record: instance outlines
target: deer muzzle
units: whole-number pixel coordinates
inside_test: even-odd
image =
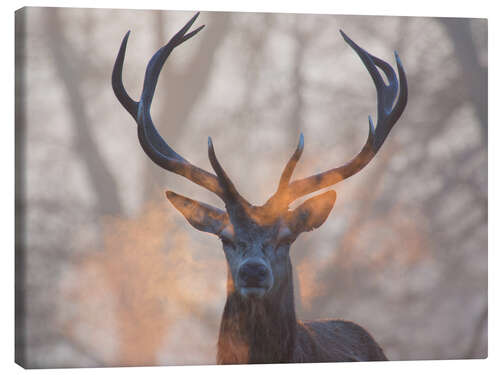
[[[271,288],[273,283],[273,277],[271,269],[264,261],[259,258],[249,258],[240,265],[237,275],[237,288],[240,294],[246,297],[255,297],[259,298],[264,296]]]

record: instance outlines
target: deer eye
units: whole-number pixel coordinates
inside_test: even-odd
[[[285,237],[283,238],[277,243],[276,248],[277,248],[283,245],[290,245],[293,241],[294,238],[291,236],[289,237]]]
[[[228,226],[226,226],[218,235],[220,239],[224,242],[234,245],[235,238],[234,231],[233,227],[230,225]]]
[[[289,244],[293,242],[294,236],[293,232],[286,226],[284,226],[279,230],[276,241],[277,243],[277,247],[284,244]]]

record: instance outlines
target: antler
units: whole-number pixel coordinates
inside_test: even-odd
[[[165,142],[156,129],[150,116],[150,108],[161,69],[173,49],[198,33],[204,25],[186,34],[200,13],[196,13],[184,27],[163,47],[156,52],[149,62],[147,67],[140,101],[136,102],[128,95],[123,85],[122,76],[123,65],[127,43],[130,31],[124,36],[112,73],[112,87],[119,101],[138,123],[138,135],[141,146],[149,157],[159,166],[184,177],[218,195],[229,206],[247,208],[251,206],[238,192],[218,161],[210,138],[209,141],[209,159],[217,175],[216,176],[192,164],[177,153]],[[266,206],[275,209],[286,208],[292,202],[300,197],[332,185],[357,173],[371,161],[384,142],[390,131],[401,115],[407,103],[408,90],[406,76],[400,60],[395,51],[395,55],[401,87],[398,94],[398,79],[392,67],[386,62],[368,53],[351,40],[347,35],[340,31],[344,39],[358,54],[373,79],[377,93],[377,124],[375,128],[369,115],[369,132],[367,140],[361,151],[349,162],[342,166],[290,183],[291,176],[302,153],[304,145],[303,135],[301,135],[296,149],[283,171],[277,191],[267,202]],[[385,84],[377,67],[381,69],[387,77],[389,84]]]
[[[173,36],[169,42],[155,53],[149,62],[146,70],[143,88],[140,101],[137,102],[130,98],[123,85],[122,74],[125,52],[130,31],[127,32],[122,41],[119,52],[114,65],[112,76],[112,86],[116,96],[120,102],[136,121],[138,126],[138,135],[140,143],[145,152],[156,164],[165,169],[180,175],[207,189],[222,198],[225,196],[225,192],[221,187],[216,176],[192,164],[177,153],[166,143],[157,131],[151,118],[150,111],[152,101],[160,72],[166,60],[175,47],[181,44],[195,35],[205,26],[203,25],[186,34],[198,16],[198,11],[182,29]]]
[[[278,190],[268,202],[279,202],[281,206],[287,206],[292,202],[300,197],[337,183],[355,174],[365,167],[374,157],[384,142],[390,131],[402,114],[407,103],[408,89],[406,77],[402,64],[397,53],[395,55],[400,83],[399,98],[394,106],[398,91],[398,80],[394,71],[388,63],[368,53],[351,40],[341,29],[341,34],[346,42],[356,51],[373,79],[377,93],[377,124],[375,128],[369,115],[369,132],[367,140],[361,151],[350,161],[346,164],[312,176],[289,183],[290,178],[297,162],[301,155],[303,147],[303,139],[302,134],[297,149],[285,168],[282,174]],[[385,84],[377,67],[381,69],[387,77],[389,84]]]

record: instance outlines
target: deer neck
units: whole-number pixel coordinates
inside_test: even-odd
[[[228,294],[222,318],[219,335],[217,360],[217,364],[242,363],[270,363],[291,362],[295,345],[297,326],[294,303],[294,298],[292,276],[290,268],[289,278],[280,289],[261,299],[251,299],[240,296],[232,287],[231,281],[228,282]]]

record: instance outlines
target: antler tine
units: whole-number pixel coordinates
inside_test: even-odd
[[[225,171],[222,167],[217,158],[215,152],[213,144],[211,137],[208,137],[208,154],[210,162],[213,168],[217,175],[220,184],[225,194],[225,199],[223,200],[227,203],[236,203],[245,206],[251,206],[239,193]]]
[[[183,28],[172,37],[168,43],[157,51],[150,60],[146,69],[145,77],[141,99],[142,105],[149,110],[161,70],[166,60],[174,48],[186,41],[198,33],[205,26],[203,25],[186,35],[184,35],[199,15],[198,11]]]
[[[130,30],[124,37],[115,63],[112,75],[112,87],[119,101],[135,119],[138,125],[138,137],[141,145],[145,152],[156,164],[165,169],[180,175],[213,192],[223,199],[224,193],[220,186],[216,176],[200,168],[193,165],[173,150],[165,141],[157,131],[151,118],[150,109],[160,72],[166,60],[174,48],[197,34],[205,25],[201,26],[186,35],[186,33],[198,16],[198,11],[183,28],[172,37],[168,43],[157,51],[150,60],[146,70],[140,102],[133,101],[127,93],[122,82],[122,72],[125,53]]]
[[[279,184],[278,188],[277,193],[284,191],[288,186],[294,170],[302,154],[304,147],[304,137],[302,133],[300,133],[299,142],[296,149],[286,165],[282,173]]]
[[[387,121],[393,107],[394,102],[397,96],[398,88],[398,82],[395,71],[388,63],[369,53],[352,41],[341,29],[340,32],[344,39],[355,51],[361,59],[369,72],[375,84],[377,93],[377,113],[378,117],[377,126],[375,129],[374,142],[375,153],[380,148],[396,121]],[[386,74],[389,84],[385,84],[377,68],[377,66]],[[406,84],[406,77],[403,70],[403,75]],[[403,89],[407,85],[402,85]],[[400,66],[398,62],[398,71]],[[369,119],[371,123],[371,116]]]
[[[138,107],[139,103],[135,101],[130,97],[126,91],[123,84],[122,74],[124,59],[128,40],[130,33],[130,29],[125,35],[122,41],[114,66],[112,74],[112,87],[116,96],[120,102],[124,107],[131,115],[135,119],[137,115]]]
[[[289,203],[285,197],[288,190],[289,184],[294,170],[303,152],[304,146],[304,137],[302,133],[300,133],[299,141],[297,146],[294,152],[287,163],[281,175],[277,190],[266,203],[271,206],[276,207],[280,210],[283,206],[287,207]]]
[[[392,67],[386,62],[370,54],[355,43],[340,29],[341,34],[346,42],[352,47],[359,56],[370,74],[375,85],[377,93],[377,124],[375,128],[369,115],[369,131],[367,140],[363,148],[351,161],[344,165],[291,183],[286,190],[286,204],[290,203],[302,196],[332,185],[357,173],[372,160],[384,142],[392,128],[402,114],[407,103],[408,89],[406,75],[398,55],[395,53],[400,86],[398,97],[398,79]],[[386,85],[377,67],[384,72],[388,80],[388,85]],[[397,97],[399,98],[394,106],[394,103]]]
[[[408,86],[406,74],[403,67],[402,63],[396,50],[394,53],[398,70],[398,74],[400,82],[399,98],[389,116],[388,122],[392,124],[391,127],[398,121],[402,114],[407,104],[408,98]]]

